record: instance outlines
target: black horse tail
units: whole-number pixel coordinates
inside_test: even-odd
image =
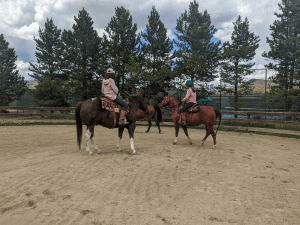
[[[216,117],[219,118],[219,123],[216,133],[216,135],[219,128],[221,121],[222,115],[220,111],[218,109],[214,108],[215,114],[216,112]]]
[[[81,148],[82,136],[82,121],[80,115],[80,111],[82,102],[80,102],[76,105],[75,110],[75,115],[77,130],[77,143],[79,147],[79,149]]]
[[[156,104],[154,105],[155,111],[156,113],[157,111],[157,121],[158,123],[162,122],[162,113],[160,107]],[[153,118],[155,115],[154,113],[154,115]]]

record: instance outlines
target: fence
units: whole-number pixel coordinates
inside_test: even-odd
[[[223,117],[221,121],[242,122],[247,123],[249,127],[249,125],[253,123],[273,124],[278,125],[300,126],[300,122],[294,121],[289,118],[295,118],[300,117],[300,113],[292,112],[272,112],[250,111],[221,111],[222,115],[243,115],[248,118],[242,119],[244,118],[229,118]],[[9,117],[17,116],[21,116],[25,117],[32,116],[39,116],[44,117],[49,116],[49,117],[53,116],[58,117],[75,117],[74,113],[75,107],[14,107],[0,106],[0,110],[5,110],[11,113],[0,113],[0,116],[11,116]],[[162,109],[163,117],[163,121],[169,122],[172,121],[172,118],[170,110]],[[267,120],[263,120],[260,118],[265,116],[281,118],[285,118],[286,119],[281,119],[273,120],[275,119]]]

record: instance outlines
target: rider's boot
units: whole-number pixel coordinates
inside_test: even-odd
[[[119,122],[120,127],[122,125],[124,125],[124,119],[126,115],[127,112],[125,110],[121,110]]]

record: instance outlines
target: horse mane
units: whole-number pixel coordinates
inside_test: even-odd
[[[174,97],[175,96],[169,95],[170,98],[173,98],[176,104],[175,105],[179,105],[181,103]],[[171,108],[172,106],[170,106]],[[170,105],[170,104],[169,105]],[[174,106],[174,105],[173,105]]]
[[[143,110],[147,110],[142,108],[144,108],[142,104],[141,105],[141,101],[145,100],[140,96],[129,96],[128,99],[134,101],[132,102],[137,104],[137,108],[138,107],[140,106]]]

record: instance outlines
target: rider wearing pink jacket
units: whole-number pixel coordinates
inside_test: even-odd
[[[184,99],[182,100],[183,106],[179,111],[181,115],[181,125],[185,126],[186,124],[186,119],[184,111],[191,107],[195,104],[196,104],[196,92],[194,87],[193,86],[193,82],[190,80],[189,79],[186,83],[186,87],[188,88],[187,93]]]
[[[102,82],[102,93],[107,97],[116,102],[123,107],[121,111],[120,116],[119,125],[124,125],[124,119],[126,115],[128,107],[128,104],[124,101],[118,96],[117,95],[119,91],[113,79],[114,73],[113,69],[109,68],[107,71],[106,75]]]

